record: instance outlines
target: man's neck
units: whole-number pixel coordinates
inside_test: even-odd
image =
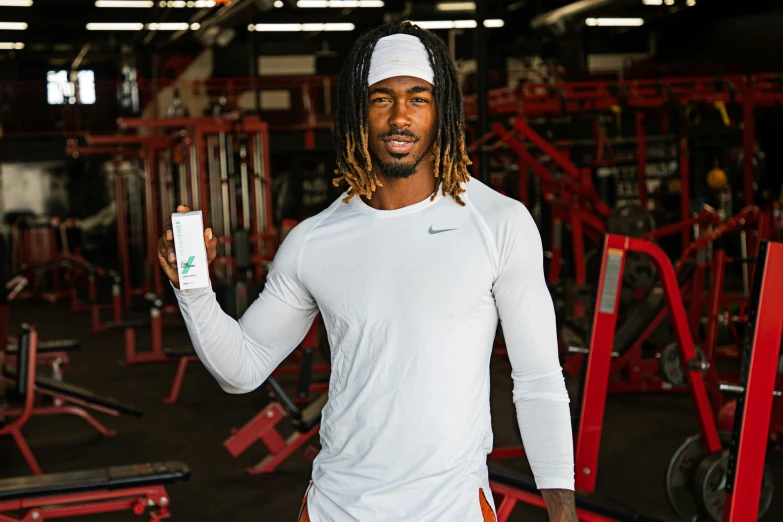
[[[383,185],[375,190],[370,201],[362,197],[366,204],[377,210],[395,210],[416,204],[431,196],[435,189],[437,180],[434,176],[432,169],[420,168],[410,177],[403,179],[388,178],[381,175],[377,176]]]

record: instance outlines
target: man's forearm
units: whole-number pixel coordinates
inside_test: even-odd
[[[578,522],[575,505],[574,492],[569,490],[559,489],[542,489],[541,492],[547,508],[550,522]]]

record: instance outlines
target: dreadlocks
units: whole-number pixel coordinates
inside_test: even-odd
[[[382,38],[395,34],[405,34],[417,37],[427,50],[434,74],[434,98],[437,110],[437,129],[432,151],[435,177],[439,179],[443,195],[450,194],[460,205],[464,205],[459,195],[465,191],[460,184],[469,180],[468,167],[471,163],[466,150],[464,135],[465,126],[462,95],[456,71],[446,46],[439,37],[407,21],[382,25],[364,35],[355,44],[342,68],[339,80],[334,131],[334,138],[337,155],[337,176],[333,182],[336,187],[344,179],[350,187],[343,201],[347,203],[355,195],[371,198],[374,191],[382,185],[373,168],[369,147],[368,96],[368,78],[371,59],[376,43]],[[437,195],[437,187],[431,198]]]

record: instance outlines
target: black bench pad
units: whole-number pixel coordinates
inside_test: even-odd
[[[659,519],[648,517],[635,512],[628,508],[608,501],[598,499],[593,496],[575,493],[575,507],[622,522],[664,522]],[[541,495],[533,479],[508,472],[490,468],[489,473],[490,481],[529,493]]]
[[[86,403],[104,407],[122,413],[137,417],[143,417],[142,411],[131,405],[121,403],[112,399],[95,394],[89,390],[75,385],[37,375],[35,383],[38,388],[57,394],[67,399],[70,398],[82,401]],[[6,368],[5,375],[13,380],[17,378],[15,369],[11,368]]]
[[[329,396],[325,393],[315,398],[301,413],[301,418],[296,424],[297,429],[302,432],[308,431],[321,422],[321,413],[326,404]]]
[[[170,348],[164,347],[163,351],[168,357],[177,358],[189,356],[193,356],[197,355],[193,347],[191,346],[185,346],[181,347],[175,348]]]
[[[190,471],[186,464],[175,462],[159,462],[97,469],[11,478],[0,480],[0,501],[7,501],[25,498],[50,496],[93,491],[100,491],[168,484],[189,480]]]
[[[74,351],[80,349],[80,341],[73,339],[61,339],[63,340],[58,340],[39,342],[37,346],[37,352],[40,353],[70,351]],[[7,353],[12,355],[16,354],[18,349],[17,345],[7,345]]]
[[[126,404],[95,394],[89,390],[72,384],[40,376],[36,376],[36,386],[43,389],[56,393],[65,397],[69,397],[100,406],[123,413],[138,417],[144,416],[142,412],[134,406]]]
[[[131,328],[134,329],[149,327],[150,323],[150,318],[146,318],[142,319],[133,319],[125,320],[121,322],[109,322],[105,325],[110,329],[119,329],[123,330]]]
[[[644,300],[634,306],[628,316],[617,330],[613,349],[621,355],[627,352],[645,329],[666,306],[665,296],[662,287],[655,287]],[[678,275],[678,286],[682,287],[693,275],[697,267],[695,262],[686,261]]]

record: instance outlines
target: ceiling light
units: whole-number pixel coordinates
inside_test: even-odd
[[[154,6],[154,2],[150,0],[149,1],[143,0],[97,0],[94,5],[99,8],[150,8]]]
[[[587,26],[614,27],[641,26],[644,22],[642,18],[587,18],[585,22]]]
[[[424,29],[432,30],[441,29],[452,29],[456,28],[455,24],[458,22],[469,25],[472,23],[472,25],[464,28],[476,28],[476,22],[471,20],[453,21],[441,20],[443,21],[417,21],[411,22],[414,24]]]
[[[441,11],[475,11],[476,7],[475,2],[440,2],[436,4],[436,10]]]
[[[190,25],[190,29],[193,30],[199,30],[201,26],[200,23],[193,23],[191,24]]]
[[[453,21],[443,20],[437,21],[414,21],[412,23],[424,29],[432,30],[445,29],[473,29],[477,27],[477,22],[474,20],[455,20]],[[499,19],[488,19],[484,21],[484,26],[488,28],[496,28],[504,26],[504,21]]]
[[[302,8],[373,8],[384,7],[384,1],[366,0],[299,0],[297,3],[297,7]]]
[[[293,23],[289,24],[257,24],[248,26],[248,31],[267,32],[309,32],[332,31],[352,31],[356,27],[351,23],[314,23],[300,24]]]
[[[144,29],[144,24],[140,23],[88,23],[86,26],[87,30],[96,31],[104,30],[115,31],[136,31]]]
[[[0,0],[0,6],[15,7],[29,7],[33,5],[33,0]]]
[[[663,4],[663,0],[643,0],[643,5],[659,6]]]
[[[282,8],[284,5],[283,1],[279,0],[276,0],[273,5],[274,5],[275,8]]]
[[[14,42],[0,42],[0,50],[20,50],[24,48],[24,43]]]
[[[190,26],[186,21],[182,23],[151,23],[147,24],[147,29],[157,31],[177,31],[188,30]]]
[[[674,0],[665,0],[665,4],[668,6],[670,6],[674,5]]]
[[[29,24],[22,22],[0,22],[0,30],[26,30]]]
[[[686,0],[686,5],[689,6],[695,6],[696,4],[696,0]]]

